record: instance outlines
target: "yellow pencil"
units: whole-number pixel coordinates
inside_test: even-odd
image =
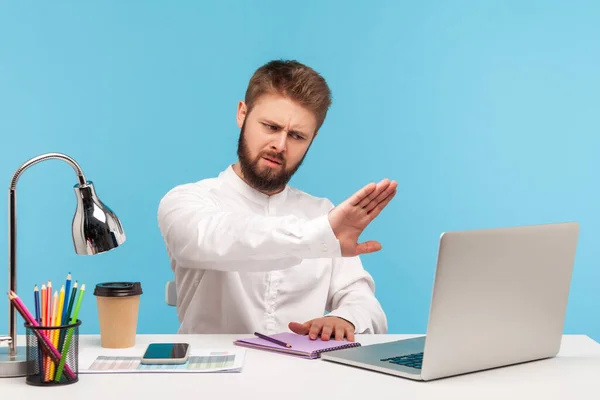
[[[57,315],[58,301],[58,293],[56,290],[54,293],[52,304],[53,302],[52,312],[50,322],[51,320],[51,326],[56,326],[57,318],[56,320]],[[49,364],[48,372],[46,378],[47,380],[51,380],[54,376],[55,370],[55,365],[52,360]],[[50,341],[54,344],[54,337],[57,330],[51,330],[50,337]]]
[[[59,293],[59,298],[58,302],[57,313],[54,317],[54,326],[60,326],[62,323],[62,310],[64,306],[65,288],[63,284]],[[54,338],[55,346],[56,346],[58,342],[59,330],[55,330],[54,332],[56,337]]]
[[[58,326],[62,325],[62,311],[64,306],[65,290],[64,284],[61,288],[59,295],[57,311],[56,315],[54,317],[54,321],[53,326]],[[56,328],[53,332],[53,344],[57,349],[59,342],[60,330]],[[51,379],[54,379],[55,375],[56,368],[56,364],[55,367],[51,369],[52,373]]]

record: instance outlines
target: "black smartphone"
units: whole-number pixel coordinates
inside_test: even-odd
[[[141,364],[183,364],[188,361],[190,345],[187,343],[150,343],[148,346],[141,360]]]

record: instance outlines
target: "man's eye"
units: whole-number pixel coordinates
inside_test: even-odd
[[[277,129],[277,127],[269,124],[265,124],[265,125],[269,130],[276,131]]]
[[[291,133],[290,136],[291,136],[295,139],[298,140],[302,140],[305,139],[301,136],[295,133]]]

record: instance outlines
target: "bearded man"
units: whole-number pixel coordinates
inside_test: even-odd
[[[313,196],[289,185],[289,180],[299,168],[324,121],[331,102],[331,92],[324,78],[311,68],[296,61],[273,60],[257,69],[250,80],[244,100],[238,103],[237,122],[240,131],[236,163],[228,165],[218,176],[176,186],[161,199],[158,211],[158,222],[175,277],[178,316],[180,323],[179,333],[244,333],[260,332],[271,334],[288,330],[314,338],[354,341],[355,333],[387,333],[387,318],[375,296],[374,282],[370,274],[364,269],[359,256],[381,250],[381,244],[376,241],[359,242],[359,237],[368,224],[375,219],[396,194],[397,182],[386,179],[368,184],[336,207],[328,199]]]

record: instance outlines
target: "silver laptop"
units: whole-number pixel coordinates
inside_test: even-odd
[[[409,339],[345,349],[322,354],[321,359],[412,379],[425,381],[552,357],[559,353],[579,230],[578,222],[563,223],[442,233],[440,242],[427,330],[424,336]],[[406,305],[400,309],[410,312]]]

